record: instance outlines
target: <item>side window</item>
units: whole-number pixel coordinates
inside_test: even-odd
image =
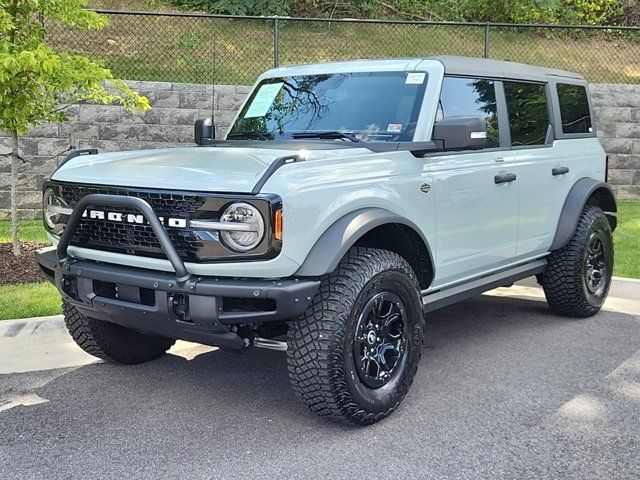
[[[544,145],[549,124],[549,116],[544,84],[512,82],[506,81],[504,85],[511,137],[511,145],[516,146],[525,146]]]
[[[494,82],[490,80],[469,78],[453,77],[444,76],[436,121],[455,116],[476,116],[484,118],[487,123],[487,147],[499,147],[498,119],[496,111],[496,99]]]
[[[586,88],[580,85],[564,84],[558,83],[557,88],[563,133],[588,133],[592,132],[591,114],[590,113]]]

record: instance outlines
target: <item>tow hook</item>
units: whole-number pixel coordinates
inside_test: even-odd
[[[179,321],[186,322],[192,322],[189,313],[189,300],[187,295],[182,294],[178,293],[175,293],[168,296],[168,300],[169,306],[171,310]]]
[[[255,337],[252,330],[248,328],[244,327],[239,327],[234,325],[230,327],[230,331],[238,336],[242,341],[245,349],[253,346],[254,341]]]

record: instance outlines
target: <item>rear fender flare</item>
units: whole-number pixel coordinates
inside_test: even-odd
[[[588,177],[584,177],[577,181],[571,189],[568,194],[561,212],[553,241],[550,250],[557,250],[565,246],[574,234],[581,212],[592,197],[595,199],[592,203],[599,206],[606,212],[617,212],[617,207],[614,192],[608,184]],[[615,216],[611,215],[606,215],[613,231],[615,229],[616,223]]]

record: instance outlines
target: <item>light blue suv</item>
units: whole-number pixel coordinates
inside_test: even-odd
[[[74,151],[51,177],[44,190],[44,222],[54,246],[38,255],[43,270],[61,291],[68,330],[84,350],[105,360],[129,364],[151,360],[164,354],[178,338],[240,351],[255,345],[286,350],[291,381],[296,394],[317,414],[361,425],[370,424],[387,416],[399,405],[413,381],[423,348],[424,322],[435,309],[535,274],[554,313],[578,317],[595,315],[606,298],[611,282],[616,201],[606,181],[606,156],[596,136],[586,80],[574,73],[505,62],[457,57],[434,58],[362,61],[285,67],[267,71],[258,80],[224,139],[216,140],[212,119],[198,121],[194,130],[198,147],[98,154],[95,150]]]

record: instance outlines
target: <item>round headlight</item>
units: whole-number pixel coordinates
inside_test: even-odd
[[[54,191],[49,188],[44,192],[43,201],[43,208],[44,220],[48,227],[56,233],[59,233],[67,222],[69,217],[72,213],[72,209],[66,206],[61,199],[56,196]]]
[[[239,252],[245,252],[254,248],[262,241],[265,232],[264,221],[258,209],[247,203],[234,203],[225,209],[220,219],[221,223],[229,223],[228,229],[221,229],[220,233],[223,240],[226,245],[233,250]]]

